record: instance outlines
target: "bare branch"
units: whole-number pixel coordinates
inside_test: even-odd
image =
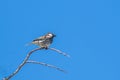
[[[57,52],[67,57],[70,57],[70,55],[68,55],[68,54],[61,51],[57,49],[53,48],[47,48],[49,49]]]
[[[54,68],[60,71],[65,72],[65,71],[60,68],[57,67],[52,65],[41,62],[32,61],[28,61],[28,60],[32,53],[38,50],[44,49],[46,48],[37,48],[29,52],[23,61],[14,72],[7,77],[4,77],[3,80],[9,80],[17,74],[26,63],[30,63],[39,64],[53,68]],[[57,49],[53,48],[47,48],[49,49],[57,52],[65,56],[70,57],[69,55]]]
[[[28,59],[27,63],[39,64],[45,66],[53,68],[63,72],[67,72],[66,71],[53,65],[44,63],[45,62],[40,62],[29,60]]]
[[[4,78],[1,80],[9,80],[5,78]]]
[[[5,80],[10,80],[10,78],[11,78],[19,72],[21,68],[25,65],[31,54],[36,51],[39,50],[44,49],[42,48],[37,48],[33,50],[28,53],[26,57],[23,61],[14,72],[7,77],[2,79]]]

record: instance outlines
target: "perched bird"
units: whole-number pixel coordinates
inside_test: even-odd
[[[57,35],[55,35],[51,33],[47,33],[47,34],[36,39],[32,41],[32,44],[35,44],[41,47],[42,48],[43,48],[47,49],[53,41],[53,38]]]

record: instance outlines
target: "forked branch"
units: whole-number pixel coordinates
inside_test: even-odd
[[[60,68],[57,67],[52,65],[41,62],[34,61],[30,61],[29,59],[32,53],[36,51],[44,49],[45,48],[37,48],[29,52],[23,61],[14,72],[7,77],[3,78],[3,80],[9,80],[17,74],[26,63],[30,63],[39,64],[53,68],[54,68],[60,71],[65,72],[65,71]],[[49,49],[57,52],[65,56],[70,57],[69,55],[57,49],[53,48],[47,48]]]
[[[37,48],[33,50],[28,53],[26,57],[23,61],[14,72],[7,77],[3,78],[3,80],[9,80],[20,71],[23,66],[27,63],[27,61],[33,52],[35,52],[35,51],[43,49],[44,48]]]

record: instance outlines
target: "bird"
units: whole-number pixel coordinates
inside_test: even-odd
[[[56,35],[52,33],[48,33],[44,35],[39,37],[38,38],[33,40],[32,43],[33,44],[37,45],[42,48],[47,49],[49,49],[47,48],[51,45],[49,44],[52,44],[54,36],[55,38],[56,36]]]

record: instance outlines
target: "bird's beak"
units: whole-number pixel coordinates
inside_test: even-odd
[[[56,37],[56,35],[52,35],[55,37]]]

